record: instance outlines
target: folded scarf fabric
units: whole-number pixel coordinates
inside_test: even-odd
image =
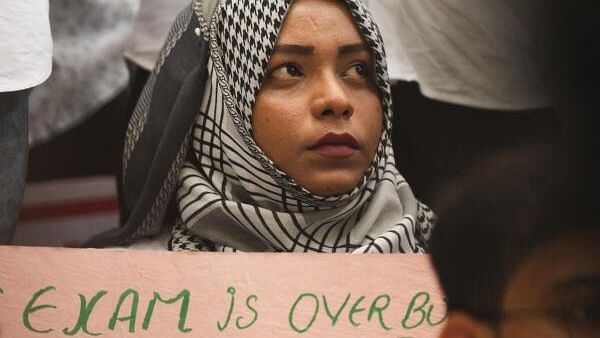
[[[187,250],[323,252],[424,252],[434,216],[430,210],[416,199],[407,183],[396,169],[391,143],[391,106],[384,50],[379,32],[369,13],[358,0],[343,0],[371,51],[375,67],[375,81],[381,101],[384,125],[376,155],[358,186],[347,194],[327,197],[312,194],[277,167],[258,146],[252,136],[252,109],[281,27],[292,4],[291,0],[263,1],[198,1],[178,18],[132,118],[124,159],[124,179],[125,201],[132,211],[124,227],[90,240],[90,246],[103,246],[116,240],[122,243],[160,231],[163,226],[168,203],[175,189],[176,216],[170,250]],[[181,134],[173,135],[175,129]]]

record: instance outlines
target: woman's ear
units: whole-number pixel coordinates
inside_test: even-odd
[[[442,331],[439,338],[491,338],[495,337],[494,332],[488,324],[477,319],[470,315],[463,312],[451,312],[448,316],[448,318]]]

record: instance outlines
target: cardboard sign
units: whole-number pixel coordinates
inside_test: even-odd
[[[31,337],[258,337],[406,337],[433,338],[437,336],[445,319],[445,304],[426,255],[275,254],[271,253],[177,253],[158,251],[137,251],[16,247],[0,246],[0,338]]]

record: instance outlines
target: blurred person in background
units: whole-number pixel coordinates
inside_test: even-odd
[[[52,45],[48,9],[48,0],[23,0],[19,1],[1,0],[0,5],[0,187],[0,244],[10,244],[13,239],[16,222],[22,202],[25,182],[28,154],[28,97],[31,89],[45,81],[52,71]]]
[[[478,338],[490,337],[591,338],[600,336],[600,242],[600,214],[597,210],[597,185],[576,174],[564,160],[566,155],[532,148],[504,151],[490,158],[486,165],[477,168],[463,178],[448,186],[437,203],[440,207],[438,228],[434,229],[430,245],[432,261],[446,296],[449,316],[440,338],[473,337]]]
[[[500,149],[529,144],[549,144],[558,142],[562,134],[561,125],[540,75],[539,61],[536,57],[536,35],[540,21],[539,15],[544,4],[536,0],[482,1],[448,0],[366,0],[382,28],[391,76],[394,114],[394,145],[398,168],[422,195],[422,199],[435,209],[433,197],[445,184],[460,176],[469,168],[485,159],[490,153]]]
[[[542,33],[538,51],[544,82],[556,110],[564,124],[564,135],[561,146],[551,150],[523,149],[508,151],[489,159],[486,166],[476,168],[443,191],[439,200],[439,223],[432,236],[431,249],[433,263],[447,298],[449,317],[441,336],[445,338],[460,337],[560,337],[590,338],[600,336],[600,229],[598,164],[596,158],[600,145],[597,132],[598,120],[598,51],[599,31],[594,28],[600,4],[594,1],[548,1],[541,27]]]
[[[139,0],[120,0],[106,1],[84,0],[77,1],[53,0],[50,4],[50,24],[52,28],[54,46],[53,73],[47,82],[33,91],[30,98],[30,131],[29,140],[31,147],[28,181],[33,181],[116,172],[118,156],[110,154],[118,152],[119,128],[124,132],[127,116],[125,108],[126,97],[121,94],[126,91],[129,78],[127,66],[123,56],[125,45],[131,33]]]
[[[47,83],[31,94],[30,131],[29,141],[32,146],[28,181],[35,182],[56,179],[105,175],[114,175],[120,179],[121,159],[126,128],[140,92],[154,64],[169,29],[176,16],[190,1],[184,0],[158,1],[154,0],[80,1],[57,0],[50,3],[50,20],[54,33],[55,52],[54,57],[55,72]],[[117,190],[122,185],[117,183]]]

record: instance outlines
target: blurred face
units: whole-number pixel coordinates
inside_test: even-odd
[[[537,249],[516,272],[507,285],[503,306],[504,312],[508,314],[514,313],[514,319],[504,320],[500,327],[500,337],[538,337],[542,338],[565,337],[583,338],[600,337],[600,245],[600,229],[567,233]]]
[[[556,239],[542,245],[519,266],[507,283],[502,305],[502,313],[504,318],[500,320],[496,329],[468,314],[458,311],[451,312],[441,334],[441,338],[462,338],[466,337],[483,338],[600,338],[600,267],[600,229],[588,230],[563,233]]]
[[[380,100],[372,78],[372,60],[369,50],[351,18],[350,13],[340,1],[306,0],[296,0],[288,13],[278,38],[277,44],[268,65],[267,75],[257,96],[252,121],[255,141],[276,165],[309,191],[317,195],[330,196],[349,192],[357,186],[375,156],[382,129],[382,114]]]

